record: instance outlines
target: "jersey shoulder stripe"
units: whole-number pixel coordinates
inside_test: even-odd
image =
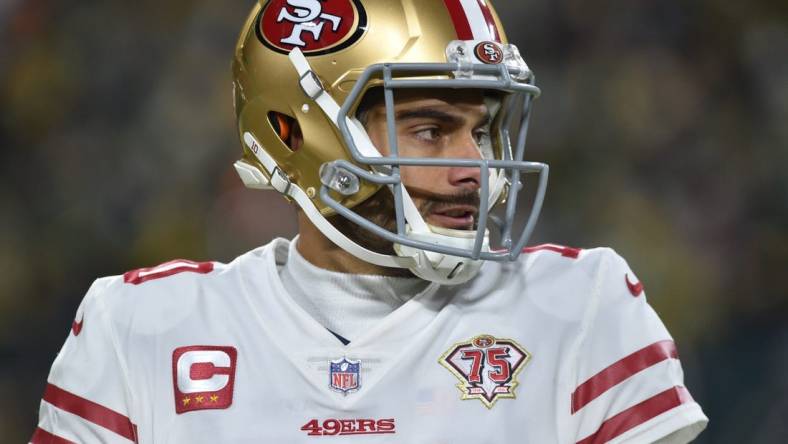
[[[67,391],[53,384],[48,384],[43,397],[43,400],[55,407],[80,417],[89,422],[102,427],[115,433],[131,441],[136,442],[137,428],[128,417],[111,409]]]
[[[572,415],[607,391],[635,374],[667,359],[679,359],[675,344],[671,339],[656,342],[637,351],[617,361],[579,385],[572,395]]]
[[[674,386],[605,420],[594,433],[580,440],[576,444],[587,444],[606,443],[628,431],[662,414],[682,405],[695,402],[687,389],[680,386]]]
[[[570,247],[554,244],[543,244],[541,245],[526,247],[521,252],[529,254],[544,251],[548,251],[561,254],[561,256],[574,259],[578,258],[583,250],[579,248]]]
[[[206,274],[210,273],[214,270],[215,266],[214,262],[197,262],[189,260],[178,259],[153,267],[143,268],[127,272],[123,275],[125,284],[139,285],[148,281],[160,279],[182,273],[188,272],[200,274]]]
[[[66,439],[51,433],[45,430],[38,426],[34,432],[34,433],[29,441],[30,444],[77,444],[72,441]]]

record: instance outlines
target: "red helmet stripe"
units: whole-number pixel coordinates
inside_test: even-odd
[[[443,0],[449,12],[455,27],[457,34],[459,40],[473,40],[473,35],[470,24],[460,0]]]
[[[483,40],[501,42],[500,33],[496,24],[489,6],[486,0],[444,0],[452,18],[459,40]]]

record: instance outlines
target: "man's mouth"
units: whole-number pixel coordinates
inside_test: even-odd
[[[444,228],[463,230],[472,230],[475,226],[475,219],[477,212],[476,208],[468,206],[451,206],[453,207],[442,208],[436,211],[432,211],[427,218],[428,222],[433,225]]]

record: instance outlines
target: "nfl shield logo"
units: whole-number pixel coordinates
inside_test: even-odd
[[[329,387],[333,390],[342,393],[346,395],[351,392],[357,391],[360,387],[360,369],[361,361],[357,361],[349,360],[343,357],[342,359],[334,361],[330,361]]]

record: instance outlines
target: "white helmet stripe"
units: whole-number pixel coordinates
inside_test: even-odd
[[[482,7],[487,8],[486,2],[483,0],[460,0],[460,3],[468,20],[474,40],[498,40],[497,35],[497,30],[494,23],[489,23],[487,18],[484,13]],[[483,7],[480,3],[481,2],[485,3]]]

